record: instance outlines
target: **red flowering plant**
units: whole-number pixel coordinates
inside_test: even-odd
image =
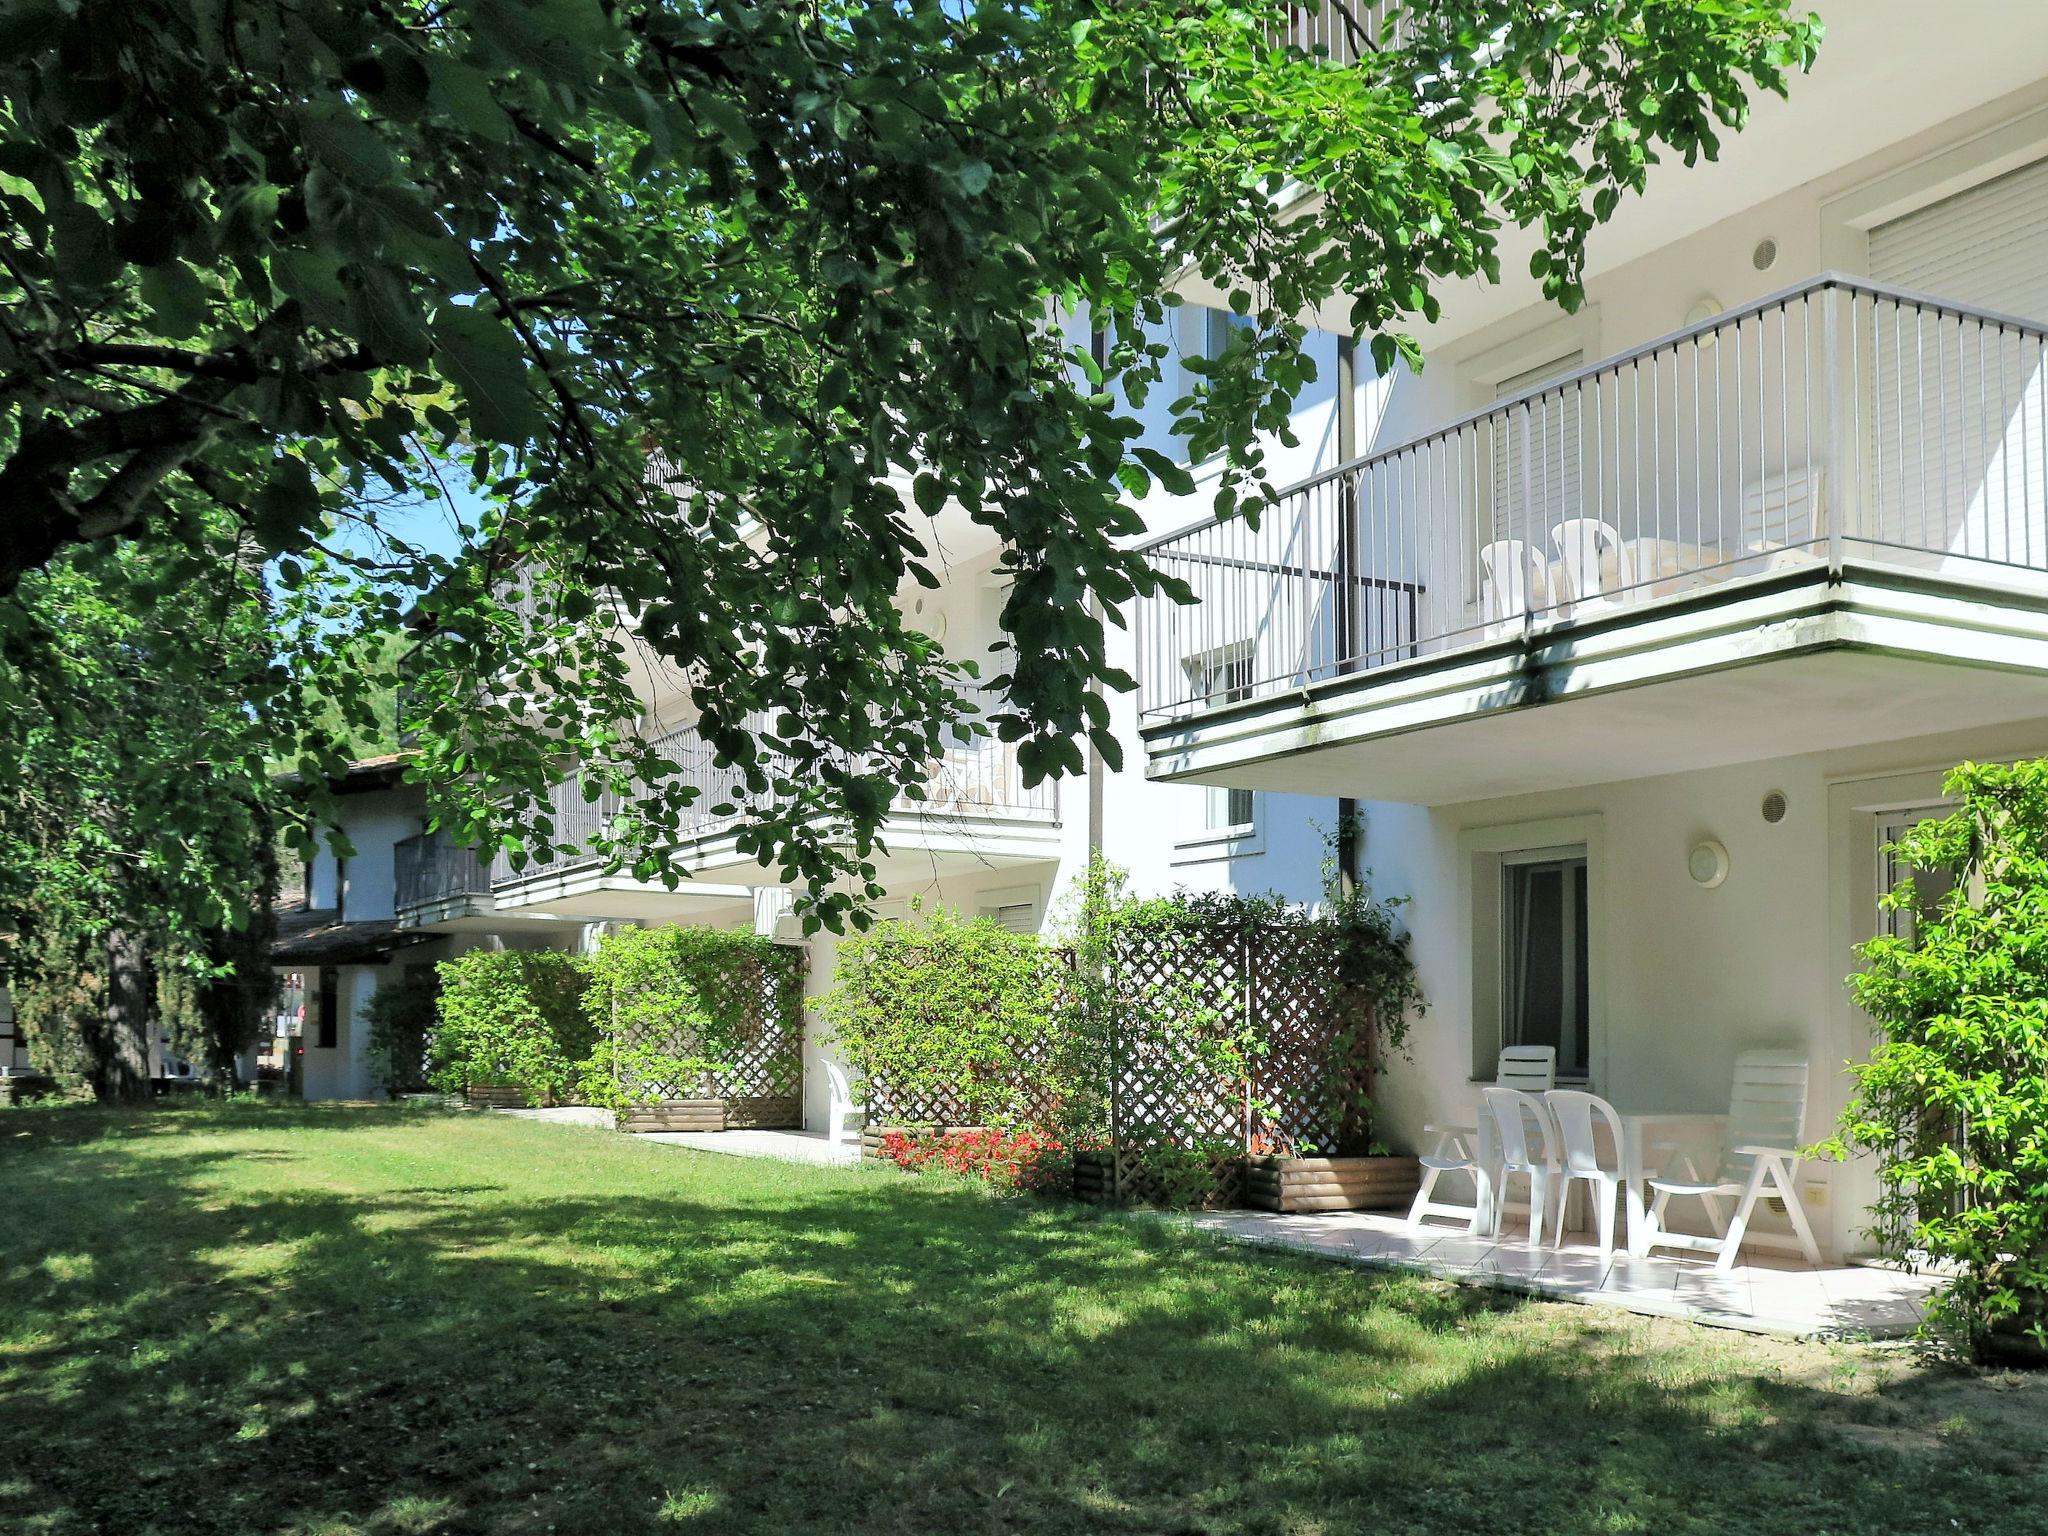
[[[910,1172],[934,1168],[962,1177],[975,1177],[1006,1188],[1037,1192],[1058,1188],[1071,1178],[1071,1153],[1065,1142],[1044,1131],[988,1129],[922,1132],[891,1130],[882,1137],[879,1149],[881,1157]]]

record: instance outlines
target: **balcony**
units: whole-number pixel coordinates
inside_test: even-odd
[[[401,928],[454,930],[469,926],[490,926],[485,921],[493,911],[489,861],[475,850],[457,846],[444,828],[403,839],[394,845],[395,879],[394,906]]]
[[[1199,523],[1148,546],[1156,568],[1193,589],[1196,607],[1147,598],[1137,608],[1141,722],[1154,777],[1434,802],[1854,743],[2048,713],[2039,685],[2048,639],[2048,326],[1829,273],[1528,391],[1429,435],[1342,465],[1284,492],[1259,520]],[[1727,687],[1673,684],[1772,662],[1769,725]],[[1544,724],[1472,736],[1453,758],[1435,728],[1515,715],[1544,716]],[[1600,712],[1545,709],[1583,696],[1618,700]],[[1620,699],[1655,682],[1657,698]]]
[[[491,866],[489,880],[499,910],[573,912],[594,917],[645,915],[651,902],[665,911],[678,903],[708,916],[712,905],[752,899],[746,883],[776,883],[773,871],[734,849],[731,835],[746,817],[730,807],[745,790],[740,770],[717,764],[712,747],[692,725],[655,737],[654,744],[701,792],[683,816],[676,855],[694,878],[677,891],[637,879],[628,871],[606,872],[607,857],[594,846],[628,802],[610,792],[588,801],[581,781],[565,781],[550,795],[556,840],[576,850],[528,860],[519,870],[502,851]],[[1017,863],[1055,856],[1058,796],[1051,780],[1027,788],[1012,744],[977,737],[949,748],[930,764],[922,799],[899,798],[883,834],[895,857],[930,860],[956,854],[983,863]],[[797,773],[794,763],[771,761],[769,772]]]

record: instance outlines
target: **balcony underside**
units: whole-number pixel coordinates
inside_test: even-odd
[[[446,933],[495,931],[506,926],[507,917],[498,913],[494,900],[488,893],[471,893],[426,900],[401,906],[398,910],[399,927],[409,931]]]
[[[496,911],[500,919],[525,915],[598,920],[722,921],[749,910],[754,888],[781,887],[779,868],[737,851],[730,835],[707,840],[688,851],[685,861],[692,875],[674,889],[621,872],[607,874],[601,864],[582,864],[557,872],[539,869],[497,886]],[[931,813],[893,815],[883,830],[884,847],[872,859],[883,881],[963,874],[982,869],[1034,864],[1059,857],[1058,822],[1039,819],[1012,822],[981,815],[950,817]]]
[[[593,921],[628,920],[725,923],[752,915],[752,890],[743,884],[686,880],[673,890],[654,882],[639,881],[624,873],[606,874],[601,865],[586,865],[559,872],[542,871],[500,886],[497,899],[500,918],[515,920],[522,918]]]
[[[1486,647],[1375,668],[1283,696],[1149,727],[1144,734],[1149,778],[1422,804],[1442,804],[1601,783],[2048,717],[2048,597],[1852,562],[1834,579],[1821,567],[1581,624],[1568,623]]]

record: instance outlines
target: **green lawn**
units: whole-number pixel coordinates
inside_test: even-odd
[[[2041,1532],[2048,1522],[2048,1390],[1872,1351],[1777,1344],[1236,1250],[1160,1225],[867,1170],[817,1170],[687,1153],[608,1134],[493,1117],[396,1110],[195,1109],[132,1116],[77,1110],[0,1113],[0,1531],[39,1532],[1253,1532]]]

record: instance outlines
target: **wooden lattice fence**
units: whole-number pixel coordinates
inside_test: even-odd
[[[986,1062],[972,1065],[961,1082],[897,1082],[880,1070],[866,1073],[864,1101],[868,1125],[873,1128],[916,1126],[942,1130],[980,1127],[994,1101],[1004,1104],[1006,1123],[1045,1131],[1060,1126],[1070,1090],[1071,1062],[1061,1057],[1075,1048],[1074,1041],[1058,1029],[1008,1035]],[[1055,1010],[1062,1013],[1071,1006],[1072,952],[1048,946],[1042,963],[1055,974],[1059,997]]]
[[[1206,1162],[1210,1180],[1194,1203],[1228,1205],[1240,1202],[1245,1156],[1341,1148],[1365,1136],[1373,1074],[1371,1012],[1341,981],[1338,933],[1326,924],[1281,920],[1218,922],[1191,915],[1187,921],[1136,925],[1114,932],[1109,949],[1110,1026],[1106,1032],[1109,1148],[1092,1180],[1111,1200],[1188,1203],[1189,1168]]]
[[[633,1128],[793,1128],[802,1125],[802,991],[807,952],[800,947],[779,945],[732,956],[727,964],[697,968],[691,978],[716,1029],[716,1042],[695,1038],[682,1020],[649,1021],[621,1030],[622,1058],[633,1062],[663,1057],[685,1060],[716,1055],[720,1064],[658,1077],[629,1068],[620,1086],[633,1106],[626,1123]]]
[[[1051,1133],[1076,1150],[1076,1190],[1084,1197],[1122,1202],[1235,1205],[1245,1196],[1249,1156],[1361,1150],[1368,1139],[1373,1037],[1371,1008],[1343,980],[1341,927],[1274,904],[1249,915],[1150,904],[1104,924],[1094,972],[1069,952],[1046,948],[1046,962],[1063,968],[1050,1016],[979,1041],[972,1060],[898,1050],[911,1068],[893,1079],[876,1054],[857,1061],[872,1144],[889,1128],[957,1129],[993,1123]],[[934,1032],[955,1040],[963,1033],[954,1021]],[[976,991],[970,984],[946,993],[949,1003]]]

